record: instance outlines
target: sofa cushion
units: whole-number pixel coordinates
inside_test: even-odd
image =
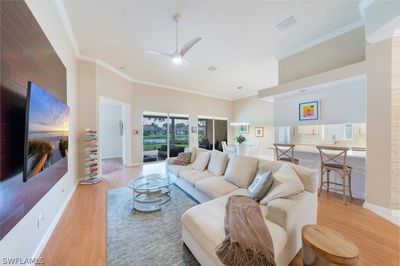
[[[260,159],[259,162],[258,167],[258,171],[260,171],[262,169],[267,169],[271,171],[273,173],[277,172],[285,163],[281,161],[273,161]]]
[[[266,169],[261,169],[257,174],[248,189],[249,193],[250,196],[258,200],[262,199],[265,195],[271,186],[273,182],[274,178],[273,180],[272,172]]]
[[[179,173],[179,177],[183,179],[189,183],[193,186],[199,181],[213,176],[213,174],[207,171],[189,170],[185,170],[180,172]]]
[[[310,222],[311,217],[315,217],[313,223],[316,223],[317,199],[316,195],[307,191],[285,198],[280,198],[273,201],[267,206],[263,206],[260,208],[267,208],[266,214],[267,219],[279,225],[287,231],[293,230],[293,228],[298,228],[299,234],[301,234],[301,226],[298,225],[301,223],[305,225],[306,221]]]
[[[274,178],[272,186],[265,196],[261,201],[260,204],[264,205],[268,205],[272,200],[279,198],[283,198],[295,195],[304,191],[304,187],[298,176],[293,168],[291,164],[287,163],[282,166],[277,172],[273,174]]]
[[[209,150],[202,148],[195,147],[196,155],[199,154],[206,152],[209,152]]]
[[[195,186],[196,189],[204,194],[210,198],[214,199],[216,198],[224,195],[235,190],[240,189],[237,186],[225,180],[222,176],[217,177],[213,176],[197,182]]]
[[[247,189],[238,189],[224,196],[193,207],[186,211],[181,218],[183,226],[187,229],[200,246],[205,250],[216,264],[214,265],[222,265],[215,253],[215,249],[225,238],[224,222],[225,216],[225,206],[228,198],[233,195],[247,195]],[[263,216],[266,224],[270,232],[273,243],[275,258],[278,257],[284,248],[287,241],[287,236],[285,231],[277,225],[269,221]]]
[[[254,177],[257,169],[258,162],[257,158],[238,155],[234,155],[229,161],[225,174],[225,179],[239,187],[244,188],[248,188]]]
[[[196,147],[192,147],[191,152],[191,156],[190,163],[193,163],[195,161],[197,149]]]
[[[293,169],[295,170],[303,185],[304,185],[304,189],[312,193],[317,191],[317,181],[318,171],[314,169],[307,168],[299,165],[292,165]]]
[[[307,168],[299,165],[292,165],[293,168],[297,174],[304,186],[305,190],[309,191],[310,192],[315,192],[317,189],[317,185],[318,171],[314,169]],[[284,162],[274,161],[264,160],[260,160],[259,162],[258,169],[264,168],[268,169],[274,173],[278,171],[282,165],[287,164]]]
[[[184,170],[188,170],[192,169],[191,165],[181,166],[183,165],[177,165],[169,164],[171,165],[167,165],[167,170],[168,172],[173,174],[177,176],[178,176],[179,172]]]
[[[200,171],[202,171],[206,169],[210,159],[211,153],[210,151],[203,152],[199,148],[196,153],[196,158],[193,164],[192,165],[192,169]]]
[[[222,176],[225,172],[228,160],[228,154],[226,153],[221,152],[217,150],[213,150],[211,153],[211,156],[210,161],[208,166],[208,170],[216,176]]]

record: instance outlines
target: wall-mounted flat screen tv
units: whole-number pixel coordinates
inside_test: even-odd
[[[23,181],[25,182],[51,167],[57,164],[63,163],[67,163],[68,147],[68,140],[69,108],[66,104],[36,85],[36,84],[29,81],[26,107],[25,143]]]

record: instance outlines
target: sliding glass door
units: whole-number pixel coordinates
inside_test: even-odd
[[[228,127],[227,119],[217,118],[203,118],[198,118],[198,147],[210,150],[214,149],[222,151],[222,142],[227,141],[227,137]]]
[[[161,160],[165,159],[167,155],[167,140],[168,136],[167,132],[168,122],[168,116],[144,115],[143,118],[143,162],[149,162]]]
[[[198,121],[198,144],[199,148],[207,149],[208,150],[212,150],[213,148],[213,131],[214,133],[213,119],[199,118]]]
[[[189,146],[189,118],[187,117],[170,115],[169,120],[169,157],[176,157],[180,152],[184,152],[186,148],[190,147]]]
[[[189,117],[188,115],[144,113],[143,116],[143,162],[162,161],[169,157],[176,157],[180,152],[184,152],[189,146]]]
[[[227,142],[227,136],[228,124],[227,120],[222,120],[216,119],[214,120],[215,136],[215,149],[220,151],[224,150],[222,148],[222,143],[223,141]]]

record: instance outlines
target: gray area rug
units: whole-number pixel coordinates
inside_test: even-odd
[[[175,185],[173,188],[173,195],[171,201],[165,205],[161,211],[150,213],[132,212],[133,201],[132,196],[132,190],[126,187],[110,190],[108,192],[107,219],[107,262],[109,266],[114,266],[121,265],[125,266],[132,265],[138,266],[196,265],[200,265],[181,240],[181,223],[180,218],[185,211],[198,203]]]

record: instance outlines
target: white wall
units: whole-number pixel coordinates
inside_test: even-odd
[[[367,161],[366,159],[367,173],[366,202],[386,208],[391,208],[391,112],[391,98],[392,44],[392,40],[390,39],[378,43],[369,45],[367,49],[368,75],[368,110],[367,133]]]
[[[122,111],[122,105],[112,103],[100,102],[100,113],[99,118],[101,119],[100,123],[99,134],[103,141],[100,142],[101,148],[101,159],[111,158],[115,158],[119,157],[122,158],[123,152],[123,139],[120,133],[120,121],[123,121]]]
[[[51,0],[44,0],[38,1],[28,0],[27,3],[33,14],[55,50],[65,66],[67,71],[67,102],[71,109],[70,117],[69,138],[69,152],[68,161],[69,167],[68,172],[30,211],[0,242],[0,257],[30,258],[39,256],[41,251],[62,213],[64,208],[73,192],[77,181],[76,177],[77,163],[77,130],[76,126],[77,118],[77,79],[76,72],[77,70],[75,57],[71,46],[56,8],[55,3]],[[37,219],[44,212],[44,220],[40,222],[40,227],[37,226]]]
[[[253,125],[257,125],[272,126],[274,117],[273,114],[274,111],[272,102],[259,99],[255,96],[249,97],[233,101],[233,118],[234,122],[247,122]]]
[[[279,84],[299,79],[352,64],[366,60],[365,59],[365,35],[363,26],[329,40],[311,47],[302,51],[279,60]]]
[[[273,155],[273,150],[270,149],[275,140],[275,131],[273,127],[273,103],[269,101],[262,100],[257,98],[257,96],[253,96],[233,101],[233,122],[246,122],[250,123],[249,134],[242,134],[247,138],[247,143],[252,144],[260,141],[260,155]],[[264,127],[264,137],[255,137],[255,127]],[[238,127],[231,127],[232,135],[234,137],[239,135]],[[229,143],[234,145],[234,142]]]
[[[352,123],[362,123],[366,122],[366,83],[364,79],[358,79],[355,81],[321,89],[315,88],[305,92],[290,96],[279,98],[274,100],[274,126],[288,126],[314,124],[329,124]],[[320,112],[320,121],[298,121],[298,104],[304,102],[313,101],[315,100],[320,100],[321,109]]]
[[[93,127],[98,129],[99,125],[98,120],[98,111],[92,106],[99,106],[99,97],[103,96],[112,99],[131,105],[131,122],[129,129],[131,140],[131,147],[130,156],[131,160],[127,165],[142,164],[143,150],[142,121],[142,115],[144,111],[166,113],[185,114],[189,115],[190,127],[197,126],[197,116],[224,117],[229,119],[228,124],[232,118],[232,102],[225,100],[204,96],[173,90],[135,83],[128,80],[105,68],[92,62],[78,60],[79,69],[83,71],[79,73],[79,99],[80,103],[79,107],[85,115],[79,118],[79,128]],[[197,134],[190,134],[190,145],[197,145]],[[132,135],[133,129],[140,129],[140,135]],[[228,139],[230,138],[228,130]],[[83,171],[83,165],[80,170]],[[84,84],[89,86],[82,86]]]

